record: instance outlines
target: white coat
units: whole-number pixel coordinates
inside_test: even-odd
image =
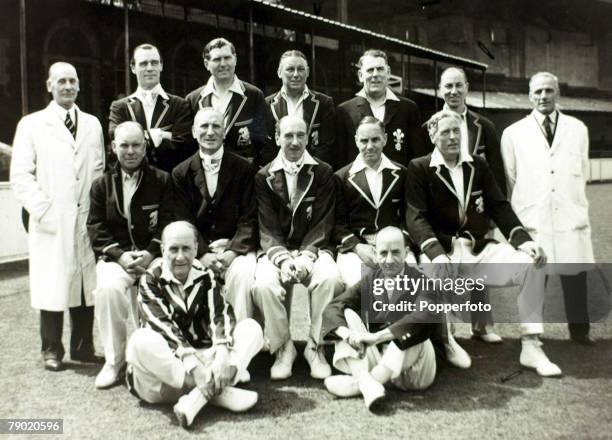
[[[93,305],[92,292],[96,284],[95,260],[86,229],[90,200],[89,192],[93,180],[102,174],[104,166],[104,146],[101,126],[97,118],[77,109],[77,133],[76,141],[52,107],[53,101],[47,108],[22,118],[17,127],[13,145],[10,179],[16,197],[30,214],[28,239],[29,249],[31,304],[34,308],[52,311],[61,311],[81,305],[81,286],[83,285],[87,305]]]
[[[557,125],[552,145],[549,146],[543,131],[534,114],[535,110],[531,114],[505,129],[502,136],[501,146],[508,185],[508,193],[514,211],[532,236],[543,248],[548,258],[548,263],[593,263],[594,259],[591,240],[591,232],[588,209],[589,205],[586,195],[589,141],[587,128],[582,122],[573,117],[558,112]],[[552,273],[559,272],[558,268],[551,268]],[[562,273],[569,273],[566,265]]]

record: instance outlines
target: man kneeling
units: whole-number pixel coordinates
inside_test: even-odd
[[[138,300],[145,327],[136,330],[130,339],[127,350],[127,377],[130,391],[141,399],[150,403],[175,402],[174,411],[180,425],[187,428],[201,409],[208,402],[235,412],[246,411],[255,405],[258,397],[257,392],[234,388],[240,374],[246,370],[250,361],[263,345],[263,333],[260,326],[253,319],[246,319],[236,324],[231,306],[222,299],[219,285],[212,272],[204,267],[195,257],[197,252],[197,230],[188,222],[180,221],[169,224],[162,233],[162,259],[152,265],[140,281]]]
[[[374,307],[374,311],[383,309],[374,316],[368,311],[365,322],[358,314],[362,301],[361,293],[364,288],[368,291],[381,279],[393,279],[399,276],[422,277],[421,273],[404,262],[407,252],[402,231],[396,227],[390,226],[380,230],[376,237],[376,255],[379,269],[364,276],[359,283],[351,287],[331,302],[326,308],[323,315],[322,339],[335,340],[334,367],[348,375],[329,376],[325,381],[325,386],[330,393],[340,397],[350,397],[362,394],[368,409],[385,395],[384,383],[390,382],[401,390],[424,390],[433,383],[436,372],[436,357],[430,337],[438,331],[440,319],[428,312],[416,312],[398,315],[391,312],[384,312],[390,307]],[[384,292],[375,298],[386,304],[397,304],[405,300],[415,303],[426,300],[426,295],[400,295],[397,290]],[[381,346],[382,354],[377,346]]]

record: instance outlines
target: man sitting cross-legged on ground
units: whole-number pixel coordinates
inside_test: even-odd
[[[112,148],[118,159],[118,164],[92,183],[89,215],[87,223],[90,240],[98,261],[96,266],[97,284],[94,292],[96,317],[101,341],[104,347],[105,363],[95,381],[96,388],[107,388],[118,382],[121,370],[125,365],[125,352],[127,337],[126,323],[131,309],[132,319],[136,318],[137,312],[135,304],[137,279],[160,253],[159,240],[162,228],[171,221],[172,187],[168,173],[153,167],[147,162],[144,130],[138,122],[126,121],[115,127]]]
[[[331,374],[331,368],[325,359],[322,347],[318,346],[321,326],[321,315],[325,307],[342,288],[339,274],[331,253],[328,249],[333,227],[335,197],[332,170],[328,164],[312,157],[306,150],[308,140],[306,123],[302,118],[295,116],[285,116],[277,123],[276,140],[281,149],[276,158],[256,174],[255,187],[258,205],[261,246],[265,254],[259,258],[253,292],[254,302],[261,311],[265,322],[265,333],[271,352],[277,357],[271,369],[271,378],[275,380],[286,379],[292,375],[292,366],[297,354],[290,335],[286,296],[288,287],[300,283],[307,287],[310,303],[310,332],[304,355],[311,368],[311,377],[323,379]]]
[[[384,383],[390,382],[401,390],[423,390],[433,383],[436,372],[436,357],[432,343],[429,338],[438,332],[440,317],[426,310],[399,314],[387,311],[381,306],[373,305],[372,309],[366,304],[365,322],[358,314],[363,303],[362,291],[377,295],[374,289],[380,280],[394,279],[398,276],[422,278],[422,273],[405,263],[407,250],[402,231],[393,225],[382,229],[376,236],[376,258],[379,268],[366,274],[359,283],[350,287],[327,306],[323,315],[322,339],[335,340],[334,367],[347,374],[328,377],[325,381],[325,386],[330,393],[340,397],[350,397],[362,394],[368,408],[385,395]],[[424,291],[414,296],[394,290],[369,298],[386,305],[400,304],[405,300],[415,304],[428,300]],[[374,316],[371,310],[378,311]],[[383,349],[383,354],[379,351],[379,347]]]
[[[207,402],[236,412],[249,410],[257,401],[258,393],[233,387],[238,380],[239,373],[245,371],[249,363],[263,346],[262,328],[253,319],[246,319],[236,324],[231,306],[221,297],[220,287],[211,270],[205,269],[195,257],[197,250],[197,230],[188,222],[181,221],[168,224],[162,235],[162,259],[153,264],[140,281],[138,300],[145,327],[136,330],[130,339],[127,350],[127,380],[131,392],[148,403],[175,402],[174,411],[180,425],[186,428]]]
[[[486,161],[478,156],[471,156],[461,151],[460,116],[453,112],[442,111],[433,115],[427,123],[430,138],[435,147],[433,153],[411,161],[408,167],[406,195],[407,207],[406,220],[409,233],[422,249],[422,261],[435,263],[434,271],[442,278],[458,276],[462,277],[483,278],[487,286],[497,287],[511,285],[520,285],[518,303],[522,348],[520,360],[522,366],[535,369],[540,376],[557,376],[561,374],[559,367],[550,361],[543,351],[538,337],[543,331],[542,319],[544,300],[544,272],[537,269],[546,263],[546,254],[532,239],[524,228],[499,188],[495,178]],[[492,219],[510,243],[500,243],[485,237]],[[493,265],[484,263],[507,263]]]

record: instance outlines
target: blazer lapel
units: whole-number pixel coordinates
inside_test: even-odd
[[[359,113],[359,119],[356,121],[359,122],[363,117],[368,116],[373,116],[370,105],[366,99],[362,97],[358,97],[357,105],[357,109]]]
[[[557,110],[557,122],[555,125],[555,129],[553,133],[553,139],[552,143],[550,147],[553,151],[557,149],[561,141],[564,137],[566,126],[566,118]]]
[[[139,123],[144,129],[148,128],[144,111],[142,104],[137,98],[133,97],[129,97],[127,104],[128,111],[130,115],[131,120]]]
[[[273,192],[277,194],[279,198],[283,201],[287,209],[291,210],[287,186],[285,178],[284,171],[281,169],[273,172],[269,172],[269,175],[266,180],[269,186]]]
[[[350,176],[349,176],[348,180],[350,183],[373,208],[376,209],[378,208],[373,199],[365,174],[365,170],[363,169],[358,172]]]
[[[151,128],[159,128],[161,123],[163,120],[169,108],[169,99],[165,99],[160,96],[158,96],[152,117],[151,124]]]
[[[229,185],[233,174],[232,165],[228,155],[224,154],[224,156],[222,159],[220,168],[218,176],[217,186],[214,197],[215,201],[218,202],[221,198],[224,191]]]
[[[279,91],[274,97],[270,105],[273,116],[277,123],[280,119],[288,114],[287,105],[286,101],[282,97]]]
[[[211,200],[206,183],[204,171],[199,156],[195,156],[192,160],[191,165],[192,171],[194,174],[194,182],[200,193],[201,197],[201,201],[200,206],[197,213],[196,218],[201,216],[206,209]]]
[[[200,109],[206,108],[208,107],[212,107],[211,95],[210,94],[205,96],[200,96],[199,100],[198,101],[198,105]]]
[[[76,147],[75,139],[72,136],[72,135],[68,129],[57,115],[52,109],[48,109],[45,116],[45,121],[52,129],[52,133],[64,142],[69,144],[73,147]],[[77,138],[78,136],[78,125],[77,127]]]
[[[461,201],[458,195],[450,177],[450,173],[446,167],[442,165],[438,165],[434,168],[436,168],[435,174],[455,197],[459,201]]]
[[[475,170],[474,165],[470,162],[467,161],[462,164],[463,173],[463,177],[465,197],[464,209],[467,210],[470,201]]]
[[[471,155],[476,153],[478,145],[479,147],[482,128],[481,124],[478,116],[469,111],[468,110],[466,119],[467,123],[468,133],[468,150]]]
[[[303,103],[303,120],[307,123],[308,129],[308,137],[310,140],[310,136],[312,129],[313,125],[316,119],[320,102],[314,94],[310,93],[308,98],[305,99]]]
[[[383,121],[385,125],[389,123],[392,118],[394,117],[397,112],[399,108],[399,102],[397,101],[391,100],[387,100],[385,103],[385,112],[384,121]]]
[[[398,170],[391,170],[387,168],[383,170],[383,185],[382,192],[379,203],[379,206],[382,206],[385,199],[391,192],[397,182],[398,182],[399,178]]]
[[[226,136],[235,123],[239,115],[247,100],[247,96],[232,92],[232,97],[228,106],[227,119],[229,122],[226,127],[225,132]]]
[[[112,176],[112,189],[116,205],[116,209],[123,218],[127,218],[125,214],[123,208],[123,196],[122,177],[119,165],[117,164],[113,171]]]
[[[298,174],[296,188],[293,200],[294,202],[292,208],[294,214],[297,210],[304,197],[308,192],[311,186],[314,179],[314,174],[313,169],[314,165],[307,165],[302,167],[302,168]]]

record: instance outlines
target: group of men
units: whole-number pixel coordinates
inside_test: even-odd
[[[22,118],[14,137],[11,179],[15,193],[29,214],[31,305],[40,311],[43,362],[46,370],[61,370],[64,351],[61,340],[63,311],[69,308],[72,320],[71,359],[86,362],[95,361],[92,333],[94,307],[105,359],[94,385],[106,389],[119,381],[125,368],[129,391],[147,402],[176,402],[174,409],[180,424],[187,427],[206,403],[242,412],[256,404],[257,393],[234,386],[249,381],[248,363],[262,349],[275,355],[269,376],[274,380],[290,378],[297,353],[288,327],[293,286],[301,283],[308,292],[310,328],[304,354],[313,378],[324,379],[327,390],[338,397],[362,395],[368,408],[384,396],[386,382],[405,390],[428,388],[436,375],[436,351],[457,367],[470,368],[471,359],[454,338],[446,316],[371,317],[360,312],[362,291],[379,278],[422,275],[421,263],[434,263],[430,277],[470,276],[483,262],[521,263],[489,280],[491,286],[519,284],[518,309],[522,346],[520,363],[544,376],[559,376],[562,370],[548,359],[540,345],[546,262],[593,262],[585,187],[589,140],[584,124],[558,111],[559,83],[551,73],[534,74],[529,85],[534,112],[505,130],[500,144],[492,122],[466,108],[468,81],[462,69],[450,67],[441,74],[440,91],[446,106],[427,121],[423,130],[417,105],[388,88],[390,69],[385,52],[368,49],[358,61],[358,77],[363,86],[354,98],[334,108],[333,98],[307,88],[309,66],[303,53],[292,49],[281,56],[278,72],[282,88],[271,96],[235,76],[236,52],[232,43],[219,37],[205,46],[202,61],[211,75],[207,83],[183,98],[166,93],[159,82],[163,64],[158,48],[146,43],[134,49],[131,68],[139,83],[135,93],[112,103],[108,124],[116,163],[106,169],[101,123],[75,105],[80,83],[74,66],[59,61],[50,67],[47,88],[54,98],[46,109]],[[586,301],[586,274],[582,272],[561,275],[571,339],[590,345]],[[492,315],[473,315],[473,337],[489,343],[502,342],[494,331]],[[333,367],[346,374],[333,376],[322,347],[334,343]],[[497,226],[509,243],[493,240],[492,227]],[[128,338],[130,319],[138,329]],[[390,290],[385,302],[397,301]],[[435,149],[425,146],[427,135]]]

